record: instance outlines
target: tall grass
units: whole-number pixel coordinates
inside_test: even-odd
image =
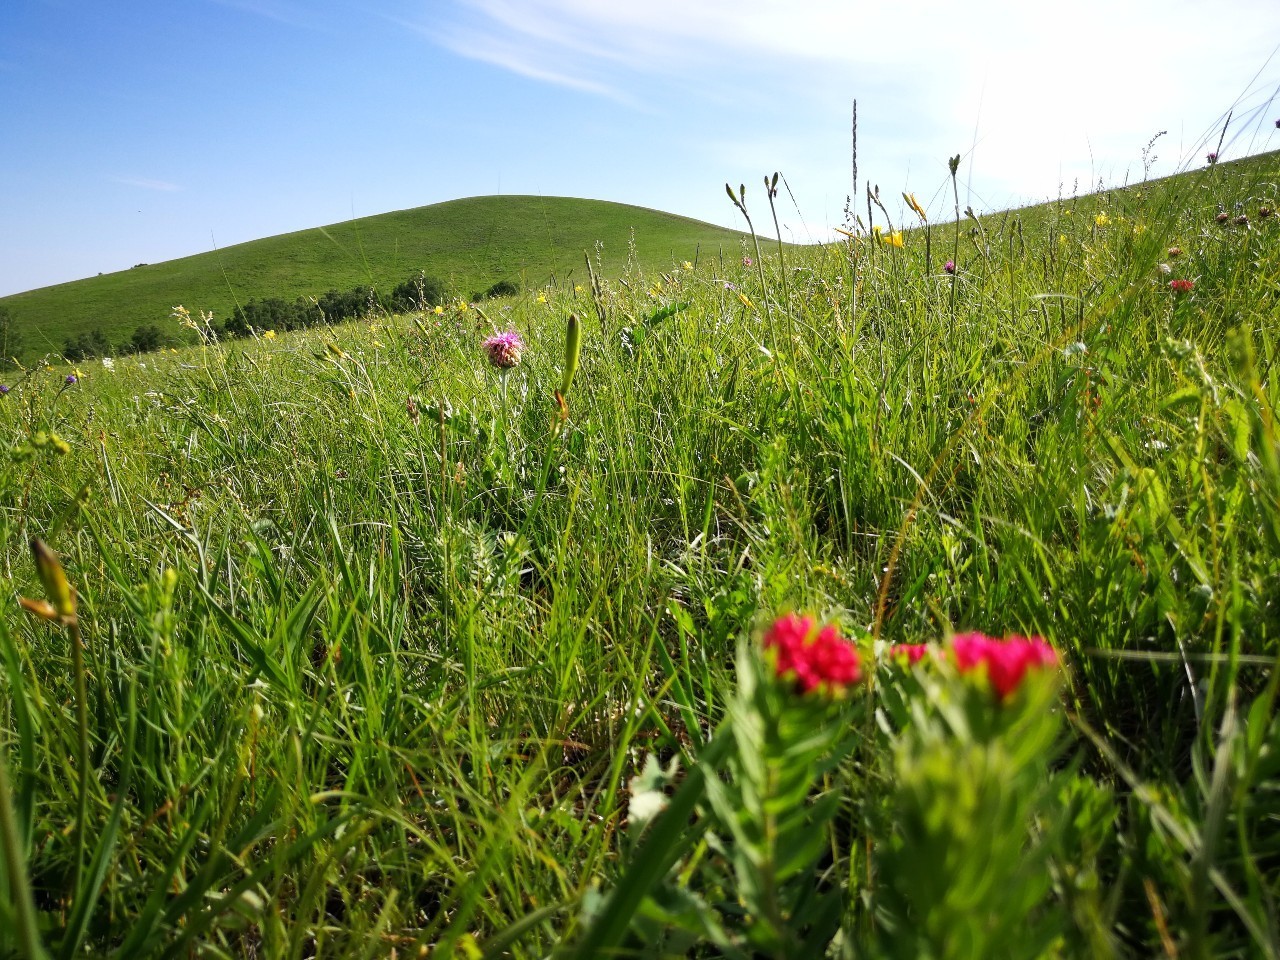
[[[872,657],[888,643],[937,641],[954,628],[1043,635],[1065,660],[1066,759],[1089,787],[1063,807],[1079,858],[1045,864],[1047,896],[1065,917],[1055,948],[1066,955],[1274,955],[1277,950],[1277,647],[1280,540],[1274,318],[1280,271],[1276,154],[1163,182],[957,224],[956,275],[927,270],[923,234],[898,247],[861,237],[772,261],[752,249],[517,301],[118,361],[113,369],[36,369],[0,400],[3,565],[16,597],[42,595],[26,544],[35,535],[52,545],[77,592],[87,685],[78,692],[68,636],[10,603],[0,622],[0,851],[0,952],[134,956],[409,956],[418,950],[542,956],[580,936],[582,903],[624,876],[629,783],[649,754],[691,762],[726,715],[739,641],[777,611],[803,608],[842,625]],[[887,750],[870,747],[827,775],[841,807],[829,824],[827,875],[843,892],[839,922],[851,957],[883,937],[869,852],[882,844],[894,773]],[[501,389],[478,344],[510,326],[528,346]],[[581,317],[581,358],[569,393],[564,346],[568,314]],[[88,770],[76,751],[79,708],[87,709]]]

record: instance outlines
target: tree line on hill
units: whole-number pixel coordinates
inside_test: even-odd
[[[420,271],[385,294],[370,286],[357,286],[345,291],[331,290],[319,297],[299,297],[291,301],[276,297],[255,298],[236,306],[229,318],[222,323],[214,322],[214,332],[224,338],[244,338],[267,330],[285,332],[365,317],[430,309],[445,302],[449,294],[443,281]],[[61,353],[67,363],[107,356],[153,352],[171,344],[174,340],[154,324],[141,324],[126,340],[114,342],[101,330],[80,333],[66,340]],[[21,337],[7,308],[0,306],[0,367],[12,363],[22,348]],[[470,298],[476,300],[515,295],[520,292],[519,284],[509,280],[501,280]]]

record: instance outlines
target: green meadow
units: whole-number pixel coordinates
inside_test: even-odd
[[[201,270],[179,299],[194,314],[233,302],[220,271],[283,295],[427,270],[469,284],[522,274],[520,297],[268,336],[13,374],[0,401],[0,559],[9,587],[0,629],[0,955],[148,957],[1280,957],[1280,441],[1277,437],[1280,153],[1022,210],[928,224],[889,198],[844,241],[800,249],[672,222],[670,234],[639,225],[627,257],[628,207],[543,230],[539,200],[506,198],[441,205],[417,247],[375,245],[360,222],[6,299],[43,327],[102,296],[166,319],[185,270]],[[757,228],[773,223],[763,188],[737,195]],[[518,364],[483,341],[507,330],[521,337]],[[791,613],[812,618],[805,645],[786,647]],[[495,232],[528,237],[491,263]],[[606,237],[594,282],[581,260]],[[814,686],[785,656],[820,671]]]
[[[0,298],[22,340],[24,360],[61,350],[66,339],[100,329],[112,343],[127,339],[139,325],[171,326],[170,313],[176,304],[211,313],[224,322],[235,307],[255,298],[276,297],[289,301],[366,285],[385,292],[423,271],[464,299],[500,280],[537,288],[554,278],[560,282],[580,282],[587,275],[582,252],[600,245],[599,263],[612,276],[631,262],[653,271],[681,261],[724,254],[737,258],[742,233],[659,211],[611,202],[556,197],[492,196],[451,201],[244,243],[162,263],[151,264]]]

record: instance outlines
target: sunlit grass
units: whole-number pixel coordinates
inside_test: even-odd
[[[1055,889],[1074,912],[1067,952],[1102,942],[1136,957],[1160,953],[1164,937],[1194,953],[1248,955],[1274,942],[1276,685],[1280,462],[1273,427],[1280,248],[1276,155],[1164,183],[1065,201],[1029,212],[933,225],[929,270],[921,230],[858,237],[779,260],[757,251],[529,291],[519,299],[129,358],[27,374],[0,401],[3,567],[16,595],[40,595],[26,541],[37,535],[57,550],[77,591],[86,662],[90,755],[86,863],[116,819],[99,898],[81,936],[95,953],[294,956],[409,955],[420,945],[458,946],[510,931],[516,955],[543,956],[574,926],[584,892],[618,878],[628,783],[647,753],[690,758],[724,714],[737,641],[779,610],[812,610],[864,644],[936,641],[952,628],[1044,636],[1064,657],[1074,757],[1125,813],[1102,827],[1097,885]],[[66,635],[23,615],[14,599],[3,617],[0,732],[26,880],[11,870],[0,891],[0,949],[13,949],[9,891],[28,883],[45,942],[55,950],[91,883],[77,869],[77,698]],[[847,887],[849,936],[872,930],[857,844],[871,842],[885,768],[869,760],[831,775],[847,796],[834,875]],[[481,341],[508,330],[523,339],[517,365],[490,366]],[[567,317],[581,317],[581,354],[571,391],[564,369]]]

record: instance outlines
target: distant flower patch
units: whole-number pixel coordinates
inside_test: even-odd
[[[794,681],[799,692],[806,693],[819,689],[834,692],[859,680],[861,673],[857,651],[853,644],[840,636],[834,625],[828,625],[817,631],[811,618],[787,614],[775,621],[763,637],[763,646],[772,659],[777,676],[784,681]]]
[[[889,651],[890,657],[908,665],[914,665],[925,657],[928,652],[928,644],[898,644],[891,647]]]
[[[1020,685],[1029,670],[1055,667],[1058,661],[1056,653],[1050,645],[1040,637],[1011,636],[998,640],[976,632],[954,636],[951,649],[957,666],[963,674],[984,669],[991,686],[1001,700],[1008,698]]]

